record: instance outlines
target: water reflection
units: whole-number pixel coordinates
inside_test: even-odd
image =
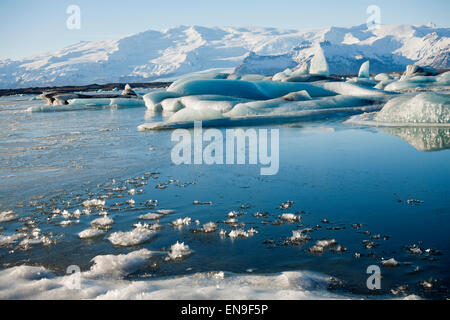
[[[450,148],[450,128],[428,127],[400,127],[396,128],[383,128],[384,131],[392,135],[398,136],[407,142],[415,148],[420,151],[426,152],[430,152],[448,149]]]

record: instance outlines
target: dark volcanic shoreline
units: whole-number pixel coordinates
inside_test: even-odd
[[[0,89],[0,96],[7,96],[19,94],[40,94],[46,91],[52,91],[60,93],[85,92],[85,91],[102,90],[108,91],[117,88],[122,91],[125,87],[126,83],[112,83],[108,84],[101,85],[95,84],[81,86],[41,87],[24,88],[14,89]],[[155,82],[151,83],[129,83],[132,88],[164,88],[170,86],[171,82]]]

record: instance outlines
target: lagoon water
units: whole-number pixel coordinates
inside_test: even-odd
[[[441,299],[449,297],[450,275],[448,268],[450,264],[450,128],[391,128],[387,129],[344,124],[342,119],[280,126],[280,170],[276,176],[260,176],[260,166],[240,165],[172,165],[170,154],[173,146],[170,131],[138,132],[137,125],[164,120],[162,115],[147,114],[145,108],[115,109],[46,113],[23,113],[24,109],[44,102],[30,100],[33,96],[0,97],[0,211],[12,210],[19,215],[17,220],[0,223],[0,235],[11,235],[30,221],[56,242],[50,245],[32,244],[30,248],[19,248],[16,243],[0,246],[0,267],[4,269],[22,265],[43,266],[62,276],[69,265],[78,265],[83,270],[88,270],[95,256],[109,254],[124,254],[144,248],[154,251],[165,250],[178,241],[188,244],[193,254],[180,261],[165,261],[159,258],[126,277],[133,280],[159,279],[212,271],[223,271],[238,274],[275,274],[279,272],[305,270],[320,273],[335,278],[329,289],[351,296],[372,298],[383,297],[393,298],[413,294],[423,298]],[[106,210],[115,223],[108,233],[131,230],[141,215],[160,209],[176,210],[159,221],[164,228],[148,241],[135,247],[116,247],[104,237],[81,241],[77,234],[89,227],[91,221],[99,217],[97,211],[79,217],[80,223],[64,227],[60,225],[63,217],[51,217],[54,209],[73,211],[83,208],[82,201],[107,195]],[[193,232],[206,222],[217,222],[221,230],[229,231],[235,229],[224,223],[230,211],[242,212],[237,223],[245,223],[245,230],[254,228],[259,232],[250,238],[234,239],[214,233]],[[381,265],[382,290],[370,291],[366,287],[367,269],[371,265]],[[321,239],[335,239],[346,251],[336,252],[326,249],[321,255],[307,250]],[[309,227],[316,229],[310,235],[312,240],[296,245],[286,242],[293,231]],[[199,227],[193,223],[180,229],[171,227],[169,222],[186,217],[201,221]],[[278,222],[283,213],[301,214],[302,221],[291,224]],[[394,268],[382,267],[382,259],[395,258],[400,264]],[[278,206],[289,200],[295,202],[291,208],[282,211]],[[422,249],[422,254],[412,254],[408,246],[416,245]],[[155,209],[144,204],[150,199],[159,201]],[[142,189],[142,193],[128,194],[129,189]],[[254,217],[256,212],[267,212],[267,217]],[[374,248],[366,249],[367,240],[375,244]],[[208,202],[213,204],[193,205],[193,201]],[[126,204],[131,198],[135,201],[134,207]],[[357,228],[351,224],[363,224]]]

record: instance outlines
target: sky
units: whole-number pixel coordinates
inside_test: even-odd
[[[344,0],[340,1],[334,0],[228,0],[224,1],[212,0],[129,0],[125,1],[99,0],[0,0],[0,59],[17,59],[62,48],[81,41],[108,40],[151,29],[159,30],[182,25],[219,26],[255,26],[302,30],[333,26],[352,26],[364,24],[369,16],[365,10],[371,5],[377,5],[381,9],[381,24],[425,24],[432,22],[441,27],[449,27],[450,0]],[[67,29],[67,21],[70,16],[66,10],[71,5],[77,5],[80,9],[80,29]]]

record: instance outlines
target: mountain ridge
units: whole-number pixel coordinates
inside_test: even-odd
[[[264,74],[272,73],[309,61],[321,46],[330,66],[330,72],[336,74],[356,73],[363,61],[370,60],[372,72],[392,72],[405,70],[406,65],[415,63],[442,69],[450,68],[450,28],[440,28],[429,25],[382,25],[380,29],[370,30],[364,25],[351,27],[331,27],[309,30],[282,29],[259,27],[220,27],[180,26],[159,31],[150,30],[126,36],[113,40],[82,42],[54,51],[18,60],[0,60],[0,89],[12,89],[22,87],[46,86],[83,85],[95,83],[165,81],[191,74],[209,72],[239,72]]]

